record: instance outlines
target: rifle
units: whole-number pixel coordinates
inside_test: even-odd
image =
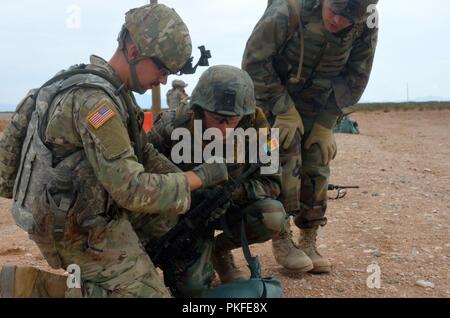
[[[202,202],[193,208],[180,218],[178,223],[162,237],[155,242],[148,244],[145,248],[148,254],[155,265],[163,269],[165,283],[171,290],[173,295],[177,297],[179,294],[176,288],[176,277],[183,274],[188,268],[191,262],[199,256],[195,246],[204,238],[209,236],[214,237],[214,228],[209,220],[214,211],[224,206],[231,201],[232,194],[252,175],[264,165],[259,163],[250,165],[249,169],[237,178],[229,181],[222,187],[216,187],[207,192]]]
[[[328,191],[337,191],[337,193],[336,197],[332,198],[328,198],[332,200],[337,200],[341,199],[345,197],[347,193],[346,189],[358,189],[361,187],[357,186],[343,186],[339,185],[329,184],[328,187]]]

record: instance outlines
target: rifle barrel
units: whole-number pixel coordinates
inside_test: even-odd
[[[333,191],[333,190],[337,190],[354,189],[358,189],[361,187],[357,186],[345,186],[329,184],[328,186],[328,190]]]

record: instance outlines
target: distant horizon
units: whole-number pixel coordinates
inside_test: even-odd
[[[381,103],[379,104],[390,103],[424,103],[428,102],[433,103],[446,102],[450,102],[450,97],[446,97],[432,96],[428,97],[419,97],[408,101],[406,100],[377,101],[372,101],[362,100],[357,103],[360,104],[374,104]],[[143,109],[147,109],[151,108],[151,106],[146,99],[147,99],[151,96],[141,96],[135,95],[139,106]],[[14,112],[17,105],[6,103],[0,103],[0,113],[7,113]],[[169,109],[166,100],[164,99],[162,105],[162,109]],[[149,106],[143,106],[147,104]]]

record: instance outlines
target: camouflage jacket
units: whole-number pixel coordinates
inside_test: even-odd
[[[300,44],[300,31],[291,32],[292,9],[287,0],[273,0],[256,26],[248,41],[243,58],[243,67],[250,75],[254,81],[258,106],[276,115],[285,111],[295,105],[301,114],[317,115],[317,121],[329,128],[333,127],[338,116],[342,114],[341,109],[357,103],[364,91],[369,80],[377,42],[378,28],[369,29],[364,21],[336,34],[331,33],[325,30],[322,19],[322,0],[301,0],[301,25],[304,36],[304,42]],[[297,74],[302,44],[304,49],[304,62],[302,68],[300,83],[296,84],[289,83],[289,78]]]
[[[183,102],[187,102],[187,98],[189,97],[185,92],[184,90],[180,89],[173,89],[169,90],[166,96],[167,100],[167,103],[170,110],[174,110],[178,108],[182,103]]]
[[[145,213],[181,213],[187,211],[190,206],[190,192],[187,178],[164,157],[155,150],[152,145],[147,142],[145,133],[141,131],[141,142],[143,146],[144,158],[143,164],[138,162],[128,130],[129,122],[127,107],[112,99],[104,90],[97,88],[76,87],[57,95],[49,110],[48,122],[45,131],[45,141],[52,151],[55,160],[60,160],[81,149],[100,183],[118,206],[132,212]],[[106,61],[93,55],[88,68],[103,72],[114,78],[120,82],[120,78]],[[141,128],[144,114],[136,103],[134,106]],[[169,173],[164,175],[156,173]]]
[[[187,128],[193,136],[194,126],[194,120],[200,120],[195,113],[190,109],[188,105],[184,105],[176,111],[167,111],[162,113],[156,118],[153,129],[148,134],[149,141],[162,153],[170,159],[172,147],[179,142],[171,140],[172,132],[177,128]],[[245,183],[237,203],[242,203],[248,201],[260,199],[268,197],[276,199],[280,195],[281,173],[271,175],[266,175],[256,174]],[[249,125],[257,129],[262,128],[270,128],[270,127],[262,111],[257,108],[257,114]],[[248,168],[248,164],[230,164],[228,167],[229,176],[233,178],[239,176]],[[182,164],[178,167],[184,171],[190,170],[198,164]],[[240,127],[246,129],[250,127]],[[247,144],[246,152],[249,148]]]

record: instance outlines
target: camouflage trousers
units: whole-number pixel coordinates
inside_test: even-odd
[[[143,247],[137,235],[130,222],[127,214],[123,214],[117,218],[110,221],[105,227],[95,228],[87,234],[69,230],[70,235],[65,235],[64,240],[57,242],[55,246],[63,268],[67,268],[71,264],[79,265],[81,272],[81,279],[84,297],[93,298],[155,298],[170,297],[161,278]],[[68,219],[66,229],[70,229],[71,223]],[[40,246],[41,250],[47,246]],[[67,297],[72,296],[69,291]]]
[[[241,228],[243,219],[245,218],[245,231],[249,244],[262,243],[272,239],[272,236],[289,230],[289,220],[281,202],[270,198],[265,198],[243,205],[239,205],[226,211],[224,222],[218,222],[216,229],[224,231],[213,238],[207,239],[197,244],[197,252],[198,258],[192,262],[192,264],[184,275],[177,278],[177,289],[183,293],[186,297],[198,297],[209,288],[214,276],[214,268],[212,262],[212,254],[214,249],[225,250],[231,250],[241,247]],[[225,230],[223,226],[224,223],[227,225]]]
[[[288,213],[295,216],[295,224],[302,229],[312,228],[319,225],[324,226],[328,222],[325,216],[327,205],[327,192],[330,174],[330,166],[323,164],[322,155],[319,145],[317,144],[312,145],[309,150],[304,149],[304,142],[307,140],[315,122],[315,117],[306,116],[302,116],[305,132],[303,137],[297,134],[292,145],[286,150],[282,149],[280,152],[280,160],[282,167],[282,194],[280,198],[285,208]]]
[[[226,216],[226,222],[228,229],[221,227],[222,233],[215,237],[215,248],[221,250],[230,250],[241,247],[241,228],[243,217],[245,218],[245,231],[249,244],[263,243],[272,239],[274,235],[289,231],[289,220],[282,203],[280,201],[269,198],[265,198],[254,202],[246,206],[241,206],[236,209],[228,210]]]

